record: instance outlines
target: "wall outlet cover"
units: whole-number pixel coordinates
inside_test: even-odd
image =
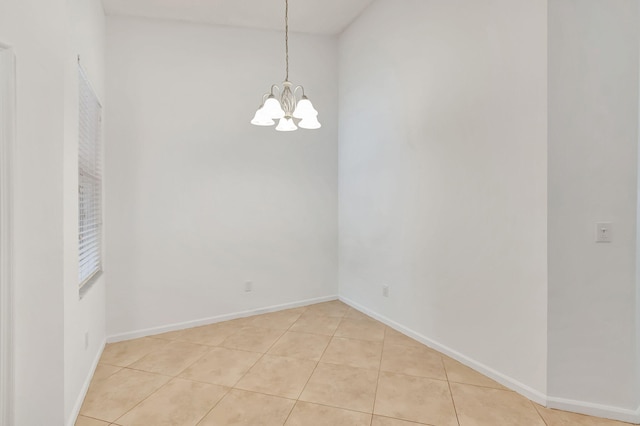
[[[603,222],[601,223],[597,223],[596,228],[596,243],[612,243],[612,224],[607,222]]]

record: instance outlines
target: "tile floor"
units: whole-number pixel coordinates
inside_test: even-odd
[[[210,426],[235,425],[258,426],[410,426],[422,425],[443,426],[621,426],[627,424],[543,408],[469,368],[393,330],[338,301],[335,301],[108,345],[101,359],[75,426]]]

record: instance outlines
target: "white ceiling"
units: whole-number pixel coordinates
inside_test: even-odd
[[[103,0],[106,14],[170,19],[193,22],[244,27],[264,29],[284,30],[284,0]],[[290,31],[316,34],[339,34],[374,0],[289,0]]]

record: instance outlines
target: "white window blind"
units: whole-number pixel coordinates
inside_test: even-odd
[[[102,108],[92,88],[84,71],[79,65],[79,282],[81,287],[102,269],[102,186],[101,145],[102,121],[101,116]]]

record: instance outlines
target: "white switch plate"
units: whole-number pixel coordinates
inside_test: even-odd
[[[246,292],[252,292],[253,288],[253,283],[251,281],[247,281],[246,283],[245,281],[244,290]]]
[[[612,242],[612,223],[597,223],[596,230],[596,243],[608,243]]]
[[[383,285],[382,292],[383,290],[383,296],[385,297],[389,297],[389,286],[387,285]]]

